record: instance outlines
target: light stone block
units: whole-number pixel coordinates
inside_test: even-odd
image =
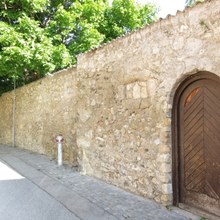
[[[170,183],[168,184],[162,184],[162,192],[165,194],[172,194],[172,184]]]
[[[161,168],[160,170],[162,171],[160,172],[167,173],[171,172],[171,164],[167,163],[162,163]]]
[[[133,98],[136,99],[137,99],[141,97],[141,93],[140,86],[136,83],[133,88]]]
[[[147,98],[148,96],[147,88],[145,87],[141,87],[141,98]]]

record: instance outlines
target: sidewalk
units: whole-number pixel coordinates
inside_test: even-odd
[[[58,167],[55,160],[49,160],[49,157],[40,155],[21,149],[7,147],[0,145],[0,161],[8,165],[18,172],[23,176],[28,179],[38,187],[42,189],[58,201],[81,220],[173,220],[185,220],[190,219],[197,220],[201,219],[189,213],[176,208],[169,208],[172,210],[168,210],[164,207],[152,201],[135,195],[91,177],[81,175],[72,168],[65,166]]]

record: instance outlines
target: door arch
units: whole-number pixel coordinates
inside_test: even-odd
[[[173,126],[172,132],[173,142],[173,179],[174,201],[175,206],[193,207],[215,215],[220,216],[220,78],[212,73],[206,72],[200,72],[187,78],[178,88],[174,97],[172,122]]]

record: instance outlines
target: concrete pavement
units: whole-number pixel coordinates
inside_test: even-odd
[[[51,220],[55,219],[64,220],[79,220],[79,218],[71,212],[64,207],[61,203],[49,195],[30,181],[22,176],[20,176],[15,171],[16,176],[12,174],[12,169],[0,162],[0,172],[1,176],[0,185],[0,219],[5,220],[14,220],[12,219],[21,220],[33,220],[37,219],[46,220]],[[4,173],[8,174],[13,175],[13,178],[7,178],[7,174],[5,177]]]
[[[200,218],[189,213],[173,207],[168,210],[164,207],[150,200],[134,195],[116,187],[103,182],[94,178],[87,176],[83,176],[72,168],[68,166],[57,167],[56,162],[48,157],[29,152],[29,151],[12,148],[0,145],[0,177],[4,171],[4,165],[11,168],[9,172],[13,173],[12,168],[16,173],[17,177],[13,179],[8,178],[4,180],[0,179],[0,219],[9,220],[19,219],[26,220],[45,220],[62,220],[68,219],[97,220],[150,220],[154,219],[163,220],[185,220],[189,219],[198,220]]]

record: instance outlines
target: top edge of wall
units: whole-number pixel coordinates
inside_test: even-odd
[[[31,85],[37,84],[35,85],[40,84],[46,80],[56,79],[58,77],[63,77],[65,73],[66,74],[70,74],[68,73],[73,72],[77,70],[77,66],[75,64],[74,66],[64,69],[58,71],[53,73],[49,73],[43,77],[39,79],[24,85],[17,88],[16,87],[16,91],[17,91],[23,88],[24,87],[33,86]],[[5,92],[1,94],[0,93],[0,97],[5,95],[6,94],[14,93],[14,90],[10,90],[10,91]]]
[[[181,17],[179,16],[183,16],[183,17],[188,13],[203,5],[205,5],[211,2],[216,2],[219,0],[205,0],[202,2],[197,2],[195,5],[191,6],[186,6],[184,10],[183,11],[177,10],[176,14],[175,15],[171,15],[169,14],[164,18],[160,18],[156,21],[152,23],[149,25],[145,25],[145,26],[127,34],[125,34],[109,42],[105,43],[102,44],[86,52],[78,54],[77,57],[77,67],[81,66],[80,65],[80,59],[89,56],[93,55],[94,52],[98,52],[100,50],[104,48],[112,45],[117,42],[123,41],[124,39],[129,37],[135,34],[145,30],[150,30],[150,29],[159,27],[162,25],[166,25],[169,23],[171,23],[172,19],[175,19]]]

